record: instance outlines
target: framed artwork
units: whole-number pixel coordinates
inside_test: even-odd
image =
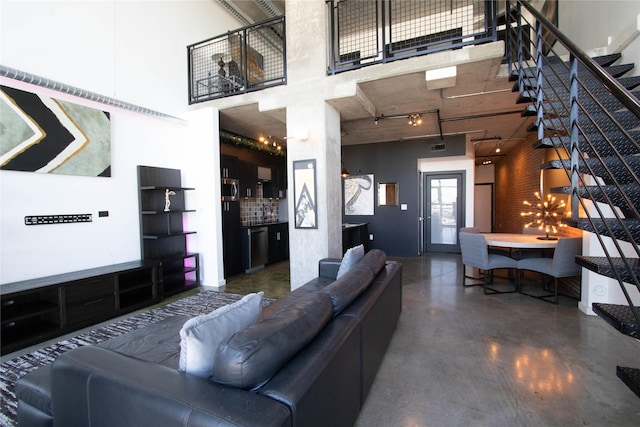
[[[308,160],[293,161],[294,183],[295,228],[304,229],[317,229],[316,181],[316,162],[315,159]]]
[[[0,169],[55,174],[107,177],[111,177],[110,116],[107,112],[74,103],[5,86],[0,86]]]
[[[352,175],[344,179],[344,193],[345,215],[374,215],[374,191],[373,187],[374,177],[373,173],[366,175]]]

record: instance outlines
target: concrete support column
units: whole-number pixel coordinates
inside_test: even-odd
[[[325,257],[341,257],[341,204],[342,206],[340,167],[340,113],[326,103],[326,82],[327,22],[326,4],[322,1],[287,0],[287,74],[288,78],[286,106],[287,114],[287,134],[291,139],[287,139],[288,200],[291,289],[295,289],[318,275],[318,260]],[[296,228],[296,222],[293,161],[314,159],[316,163],[316,197],[317,229]]]
[[[295,123],[304,123],[308,127],[304,130],[308,135],[306,140],[291,139],[287,149],[288,177],[288,203],[291,287],[292,291],[318,275],[318,260],[325,257],[341,257],[341,206],[342,202],[340,168],[340,122],[339,113],[322,100],[317,101],[296,105],[288,104],[287,113],[288,133],[303,130]],[[316,169],[315,204],[317,219],[317,229],[296,228],[296,203],[294,162],[302,160],[315,160]]]

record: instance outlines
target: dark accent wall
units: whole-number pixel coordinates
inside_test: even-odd
[[[438,138],[396,142],[342,146],[342,158],[344,165],[351,175],[374,174],[374,216],[345,216],[343,208],[342,217],[344,223],[368,223],[368,232],[374,235],[374,240],[370,242],[370,248],[377,248],[385,251],[388,256],[411,257],[419,255],[420,228],[418,219],[420,214],[420,174],[418,168],[418,159],[435,157],[458,156],[465,154],[465,136],[446,137],[443,142]],[[377,185],[381,182],[399,182],[399,206],[378,206]],[[431,151],[435,148],[440,149],[444,141],[445,149],[441,151]],[[401,210],[401,204],[407,204],[407,211]],[[344,207],[344,189],[342,195]]]

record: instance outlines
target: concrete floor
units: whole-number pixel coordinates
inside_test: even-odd
[[[577,301],[562,296],[557,306],[520,294],[484,295],[481,287],[462,288],[462,268],[459,254],[434,254],[414,258],[393,258],[403,263],[403,310],[395,333],[357,423],[359,427],[386,426],[640,426],[640,399],[616,377],[616,365],[640,367],[640,342],[619,333],[599,318],[585,315],[576,308]],[[281,263],[262,272],[230,279],[226,291],[240,293],[262,290],[271,297],[288,292],[287,263]],[[539,276],[526,276],[526,283],[536,286]]]

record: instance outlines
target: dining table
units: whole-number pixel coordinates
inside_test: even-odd
[[[540,239],[543,235],[526,234],[516,233],[482,233],[485,237],[486,243],[490,246],[514,249],[554,249],[557,245],[558,241],[557,238],[554,240]]]

